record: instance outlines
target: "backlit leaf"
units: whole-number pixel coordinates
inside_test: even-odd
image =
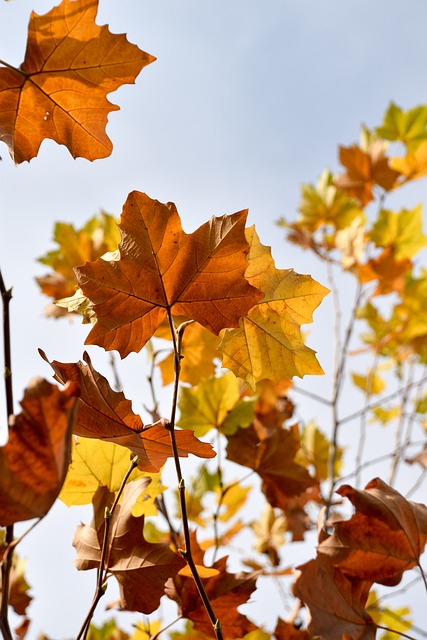
[[[304,344],[300,329],[301,325],[312,322],[312,314],[327,293],[327,289],[308,276],[295,273],[292,269],[286,270],[276,269],[269,247],[262,246],[254,229],[252,226],[247,232],[247,237],[250,244],[249,261],[246,277],[251,284],[265,293],[264,299],[257,303],[240,322],[239,328],[226,330],[219,349],[223,355],[223,367],[228,368],[251,385],[265,378],[278,382],[283,379],[295,376],[302,377],[307,374],[319,375],[323,372],[315,356],[315,352]]]
[[[67,506],[90,504],[97,489],[101,486],[107,487],[111,493],[117,492],[121,485],[124,476],[129,467],[130,457],[128,449],[111,442],[79,437],[77,441],[73,443],[72,459],[66,478],[59,497]],[[157,515],[157,510],[154,505],[154,498],[165,489],[159,482],[159,474],[150,474],[151,481],[144,491],[134,507],[133,515]],[[129,477],[128,482],[141,477],[147,477],[147,475],[135,468]]]
[[[202,380],[195,388],[180,387],[179,406],[181,414],[178,424],[183,428],[192,429],[197,437],[203,436],[211,430],[215,428],[228,435],[234,433],[240,427],[247,427],[254,419],[254,399],[247,398],[241,399],[239,389],[239,383],[233,372],[229,372],[219,377],[212,377]]]
[[[19,521],[42,517],[48,512],[58,495],[66,475],[71,453],[71,439],[75,416],[75,406],[78,389],[72,382],[62,391],[57,387],[40,378],[35,378],[29,384],[21,401],[22,413],[11,417],[9,439],[6,445],[0,449],[0,526],[7,526]]]
[[[427,506],[408,501],[398,492],[379,479],[373,479],[364,490],[357,490],[348,485],[344,485],[337,490],[338,495],[349,498],[356,510],[350,520],[333,522],[334,534],[319,545],[319,552],[327,555],[332,563],[351,579],[369,580],[390,586],[398,584],[402,577],[403,572],[419,564],[419,558],[424,549],[427,539]]]
[[[168,458],[173,456],[169,433],[163,424],[144,427],[141,417],[133,412],[131,403],[122,392],[113,391],[106,379],[93,368],[88,354],[83,355],[86,363],[61,363],[57,361],[49,362],[42,351],[41,356],[49,363],[55,372],[55,379],[63,385],[70,379],[80,388],[80,394],[74,431],[75,435],[109,441],[127,448],[139,458],[139,469],[150,473],[159,471]],[[179,455],[187,457],[190,452],[201,457],[215,457],[211,445],[198,441],[191,430],[176,430],[176,438]]]
[[[244,276],[249,248],[244,235],[244,229],[247,213],[243,211],[229,216],[214,217],[191,234],[185,234],[177,211],[173,203],[163,204],[135,190],[130,194],[124,206],[119,226],[121,231],[120,260],[107,262],[101,259],[75,269],[80,287],[94,305],[97,321],[86,340],[86,344],[97,344],[107,350],[117,349],[123,358],[131,352],[139,352],[169,313],[195,320],[215,334],[224,328],[237,326],[239,319],[264,295],[247,282]]]
[[[382,187],[385,191],[390,191],[395,185],[400,174],[395,165],[391,168],[387,159],[384,154],[384,146],[382,142],[377,141],[372,144],[368,150],[364,151],[357,145],[346,147],[341,146],[339,154],[340,158],[340,163],[346,168],[346,172],[337,177],[334,182],[336,186],[347,194],[352,197],[358,198],[363,206],[367,205],[373,198],[373,194],[372,190],[375,185]]]
[[[142,478],[126,485],[122,500],[117,506],[111,518],[109,542],[105,561],[105,565],[118,581],[120,588],[120,607],[126,610],[152,613],[158,606],[164,591],[164,586],[167,579],[177,574],[184,565],[182,558],[170,550],[168,545],[148,543],[143,536],[144,515],[136,518],[132,514],[132,508],[147,479]],[[78,525],[72,545],[76,548],[77,556],[74,564],[79,570],[98,569],[100,564],[105,522],[104,516],[105,508],[111,507],[114,496],[106,487],[100,487],[94,497],[94,521],[89,525]]]
[[[376,624],[392,629],[394,633],[388,631],[380,633],[379,640],[395,640],[397,634],[400,632],[410,631],[412,627],[412,623],[408,616],[411,610],[407,607],[399,608],[392,608],[382,605],[380,600],[377,595],[375,590],[371,590],[368,599],[366,608],[369,613]]]
[[[397,213],[388,210],[382,209],[369,234],[370,240],[380,247],[393,247],[396,260],[399,261],[410,258],[416,255],[421,249],[427,245],[427,238],[423,233],[422,225],[423,221],[422,205],[419,205],[410,210],[404,209]]]
[[[383,391],[385,387],[385,383],[383,378],[381,378],[377,373],[371,372],[368,376],[360,375],[362,374],[352,373],[352,379],[355,385],[367,394],[370,395],[375,395],[379,394]]]
[[[407,111],[403,111],[399,106],[391,102],[385,114],[382,125],[376,129],[378,135],[387,140],[401,142],[406,145],[408,151],[414,151],[423,140],[427,139],[427,106],[424,105],[413,108]]]
[[[427,141],[424,141],[412,152],[402,157],[394,157],[390,159],[390,166],[404,176],[404,181],[419,179],[427,175]]]
[[[135,45],[129,43],[125,35],[112,34],[106,26],[99,27],[95,22],[99,0],[63,0],[61,4],[42,16],[31,13],[25,59],[19,70],[7,67],[0,67],[0,140],[7,144],[12,158],[16,163],[31,159],[37,155],[41,142],[47,137],[67,146],[73,157],[83,157],[89,160],[110,156],[113,145],[105,132],[109,112],[119,109],[105,97],[123,84],[132,84],[143,67],[154,61],[152,56],[142,51]]]

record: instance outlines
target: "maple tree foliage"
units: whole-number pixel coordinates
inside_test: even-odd
[[[93,503],[93,522],[78,525],[74,538],[77,570],[94,570],[95,596],[76,638],[150,640],[174,623],[162,613],[161,598],[167,598],[185,625],[170,633],[171,640],[233,639],[262,640],[375,640],[382,631],[413,639],[418,627],[408,619],[409,610],[383,606],[373,585],[397,586],[407,572],[417,572],[427,588],[422,556],[427,538],[427,506],[409,500],[394,487],[398,467],[405,463],[427,467],[425,446],[411,436],[416,427],[425,440],[427,337],[427,270],[419,267],[419,253],[427,244],[423,231],[421,204],[395,211],[384,206],[387,196],[427,173],[427,106],[405,111],[392,103],[376,129],[362,128],[360,143],[339,146],[340,172],[324,171],[316,185],[303,184],[297,221],[280,221],[289,241],[312,253],[326,266],[328,289],[308,275],[276,267],[270,248],[262,244],[254,227],[246,228],[247,210],[214,218],[186,234],[174,203],[164,204],[137,190],[129,193],[117,225],[114,217],[101,212],[80,228],[58,222],[53,233],[58,248],[39,259],[52,270],[37,280],[42,292],[53,300],[46,315],[56,318],[79,313],[90,326],[86,343],[119,352],[122,359],[143,349],[150,357],[152,400],[142,399],[153,421],[145,424],[123,392],[114,390],[85,353],[82,362],[51,361],[40,351],[62,389],[42,379],[32,382],[24,393],[21,413],[13,416],[9,375],[5,376],[10,429],[9,442],[0,449],[0,541],[1,583],[0,628],[6,640],[12,640],[8,619],[9,604],[23,619],[15,637],[25,638],[30,622],[27,612],[32,596],[25,578],[25,563],[15,553],[14,523],[44,517],[57,497],[69,506]],[[97,0],[65,0],[45,16],[31,15],[25,60],[20,69],[0,63],[0,135],[16,164],[35,158],[45,137],[66,145],[73,157],[100,158],[110,155],[113,147],[105,132],[108,113],[118,108],[105,97],[124,83],[133,83],[141,69],[155,59],[125,38],[96,25]],[[331,399],[310,395],[331,409],[331,425],[305,420],[297,401],[299,388],[292,378],[324,373],[302,330],[331,288],[334,299],[340,296],[333,270],[352,280],[356,294],[348,325],[343,329],[337,312],[336,362]],[[376,478],[360,489],[368,418],[386,429],[397,422],[396,444],[390,454],[390,482]],[[257,626],[245,608],[267,581],[279,584],[296,606],[274,622],[270,619]],[[137,622],[132,637],[112,619],[99,628],[91,620],[111,577],[118,582],[120,597],[110,607],[154,616]],[[343,405],[342,388],[356,326],[365,328],[352,353],[372,356],[367,370],[347,376],[365,400],[354,411]],[[316,557],[291,567],[289,544],[312,540],[318,515]],[[354,465],[340,441],[342,423],[360,421],[360,437]],[[164,386],[172,385],[172,400],[167,419],[156,399],[155,384],[160,376]],[[194,478],[183,478],[180,459],[191,454],[199,460]],[[163,485],[162,472],[169,459],[176,471],[178,490]],[[6,328],[9,295],[1,279]],[[349,481],[337,488],[344,467]],[[349,503],[354,509],[348,518],[341,513]],[[259,509],[247,508],[255,493]],[[171,510],[169,495],[174,496],[178,515]],[[393,157],[394,141],[404,149]],[[243,569],[230,571],[238,561]]]
[[[106,26],[100,27],[95,24],[98,0],[63,0],[61,4],[42,16],[32,13],[29,24],[27,49],[24,62],[18,70],[9,65],[0,67],[0,140],[7,144],[12,158],[16,163],[30,160],[37,155],[41,142],[48,137],[67,147],[74,158],[79,156],[92,160],[110,155],[112,150],[112,144],[105,132],[108,114],[119,108],[107,99],[106,95],[126,83],[133,83],[143,67],[154,61],[154,57],[142,51],[135,45],[129,43],[125,35],[112,34]]]

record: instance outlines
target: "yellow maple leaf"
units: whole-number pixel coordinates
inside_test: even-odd
[[[130,455],[128,449],[110,442],[80,437],[73,443],[72,460],[68,473],[59,497],[68,507],[78,505],[90,504],[95,493],[100,486],[106,486],[110,492],[117,492],[130,463]],[[150,483],[136,502],[132,512],[136,517],[143,514],[148,515],[156,515],[157,511],[154,505],[154,498],[166,488],[160,484],[160,474],[149,474],[135,469],[129,477],[128,482],[145,477]]]
[[[400,172],[404,177],[404,182],[411,180],[422,178],[423,176],[427,175],[427,141],[424,141],[412,152],[402,157],[394,157],[390,159],[389,166],[396,171]]]
[[[259,381],[266,378],[277,382],[297,376],[302,377],[307,374],[320,375],[323,371],[315,356],[315,352],[304,344],[300,329],[301,325],[312,322],[312,314],[329,290],[307,275],[301,275],[291,270],[277,270],[269,248],[261,244],[254,228],[246,229],[246,236],[250,247],[248,268],[245,275],[250,284],[259,289],[265,294],[264,299],[257,303],[239,323],[239,328],[225,331],[219,349],[223,355],[223,366],[229,369],[253,386]]]

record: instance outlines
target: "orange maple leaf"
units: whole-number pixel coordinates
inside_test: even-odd
[[[106,378],[94,370],[87,352],[83,356],[86,363],[63,363],[56,361],[49,362],[45,354],[40,349],[40,354],[52,367],[55,372],[54,378],[63,385],[71,379],[80,389],[74,433],[79,436],[104,440],[129,448],[131,452],[139,458],[138,469],[148,472],[158,472],[169,457],[173,456],[169,432],[162,423],[151,426],[144,426],[140,416],[133,412],[131,402],[122,393],[112,390]],[[191,453],[203,458],[211,458],[216,455],[211,445],[200,441],[194,435],[193,431],[185,429],[176,429],[175,434],[179,456],[186,457]]]
[[[340,495],[349,499],[355,507],[356,511],[350,520],[334,522],[334,533],[319,545],[319,553],[327,555],[332,563],[339,568],[342,573],[352,579],[368,580],[389,586],[394,586],[400,582],[403,572],[419,564],[419,557],[423,551],[427,540],[427,507],[407,500],[398,492],[377,478],[368,483],[364,491],[357,490],[348,485],[344,485],[337,490]]]
[[[334,181],[335,186],[343,191],[350,196],[358,198],[363,206],[367,205],[373,198],[372,190],[375,184],[381,187],[388,192],[395,186],[397,179],[401,173],[390,168],[388,160],[384,153],[384,147],[382,143],[378,142],[372,144],[368,151],[364,151],[357,144],[350,147],[341,146],[339,150],[340,163],[348,170],[339,176]]]
[[[124,206],[119,225],[121,231],[120,260],[107,261],[100,258],[74,270],[83,293],[92,301],[97,320],[86,340],[86,344],[97,344],[107,350],[118,350],[122,358],[142,348],[169,314],[187,316],[216,334],[223,328],[237,326],[240,318],[264,295],[243,277],[248,264],[246,258],[249,248],[244,231],[247,211],[213,218],[189,235],[183,231],[178,213],[173,203],[163,204],[142,193],[135,191],[130,193]]]
[[[48,512],[59,493],[66,475],[71,455],[71,438],[75,414],[74,409],[77,391],[76,385],[71,383],[62,391],[42,378],[35,378],[26,389],[21,405],[23,410],[20,414],[13,416],[7,444],[0,449],[0,526],[8,526],[16,522],[44,516]]]
[[[47,137],[67,146],[73,158],[80,156],[90,160],[110,156],[113,146],[105,131],[109,112],[119,109],[105,97],[123,84],[131,84],[144,66],[156,59],[129,42],[124,34],[112,34],[106,26],[99,27],[95,22],[99,0],[64,0],[61,4],[42,16],[32,12],[29,25],[27,49],[24,62],[18,70],[10,66],[0,68],[0,140],[8,145],[11,157],[17,163],[30,160],[37,155],[41,142]]]
[[[378,280],[378,284],[372,296],[383,295],[394,292],[401,293],[404,288],[404,275],[412,268],[412,263],[409,259],[396,260],[394,248],[390,246],[384,249],[379,256],[370,260],[365,264],[358,264],[357,269],[358,277],[361,283],[365,283],[374,280]]]
[[[185,566],[185,561],[171,550],[167,544],[150,543],[145,540],[143,534],[144,516],[132,517],[132,507],[148,482],[145,477],[129,483],[124,489],[122,501],[116,507],[111,518],[107,550],[104,567],[115,576],[120,586],[120,605],[123,610],[136,611],[148,614],[153,612],[160,605],[160,599],[164,594],[165,582]],[[99,569],[102,553],[105,524],[105,509],[111,507],[114,501],[114,494],[105,487],[99,487],[93,499],[94,511],[94,519],[90,525],[78,525],[72,545],[77,549],[77,557],[74,563],[79,570]]]

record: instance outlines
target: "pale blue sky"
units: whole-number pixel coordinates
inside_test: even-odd
[[[273,223],[281,216],[295,218],[301,182],[314,182],[326,165],[337,171],[337,145],[357,142],[360,124],[379,125],[390,99],[406,109],[427,101],[426,79],[427,57],[427,3],[422,0],[293,0],[215,0],[119,0],[100,0],[99,24],[108,23],[113,33],[127,32],[129,40],[159,59],[140,73],[135,86],[125,86],[109,98],[122,109],[111,114],[107,131],[115,146],[111,158],[90,163],[81,159],[74,162],[66,149],[50,141],[43,143],[38,158],[14,168],[4,144],[0,148],[1,265],[6,283],[15,287],[12,306],[15,397],[17,401],[31,376],[51,374],[36,352],[41,346],[52,360],[75,361],[81,356],[87,328],[44,319],[42,312],[47,300],[38,294],[33,278],[46,270],[34,260],[51,248],[52,225],[59,219],[80,225],[101,208],[118,215],[129,192],[136,188],[161,201],[175,201],[187,232],[212,216],[249,208],[249,223],[256,223],[262,243],[272,245],[277,266],[311,274],[325,284],[325,279],[309,256],[282,242],[283,234]],[[54,639],[74,635],[83,617],[89,600],[80,601],[80,592],[92,588],[92,576],[79,574],[69,565],[74,556],[73,549],[53,546],[48,535],[53,528],[61,539],[63,527],[71,537],[79,516],[60,507],[29,538],[22,552],[30,557],[29,574],[37,598],[29,613],[34,619],[31,640],[42,630]],[[0,0],[0,58],[18,66],[24,58],[27,23],[31,9],[43,14],[53,6],[48,0]],[[129,356],[123,372],[127,394],[140,405],[145,356]],[[330,365],[330,347],[321,336],[331,307],[319,312],[309,341],[326,370]],[[425,182],[391,196],[388,207],[413,206],[425,197]],[[71,596],[64,609],[61,579],[50,572],[65,555],[64,581]],[[90,349],[95,364],[108,376],[107,361],[99,348]],[[321,389],[326,382],[320,378],[303,383]]]

